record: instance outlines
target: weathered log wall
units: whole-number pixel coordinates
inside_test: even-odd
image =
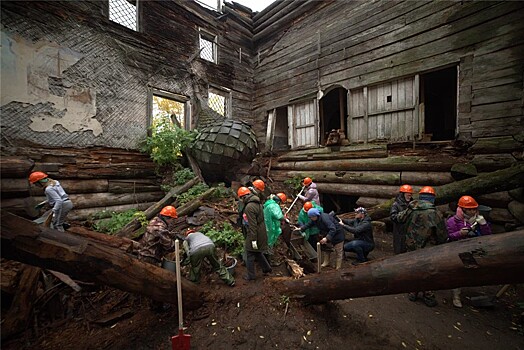
[[[235,118],[248,119],[251,115],[253,87],[251,13],[249,9],[233,4],[224,5],[228,14],[218,18],[221,14],[204,8],[191,1],[152,1],[138,2],[138,31],[134,31],[110,20],[108,1],[89,0],[80,2],[30,1],[1,1],[2,36],[12,49],[3,57],[2,74],[2,136],[8,145],[36,145],[72,147],[104,146],[138,150],[139,144],[146,136],[149,124],[148,103],[151,88],[187,97],[191,106],[193,127],[207,120],[198,120],[199,116],[222,118],[208,107],[208,86],[222,87],[231,92],[231,105],[227,108]],[[199,27],[217,37],[218,51],[218,64],[199,58]]]
[[[42,188],[29,185],[28,176],[31,171],[44,171],[52,178],[60,181],[75,206],[68,216],[68,220],[85,220],[98,213],[101,218],[113,211],[122,211],[134,208],[144,210],[164,196],[160,188],[155,169],[155,165],[147,155],[134,151],[96,147],[87,149],[61,148],[41,148],[37,149],[20,147],[13,151],[21,156],[2,157],[1,208],[20,215],[33,217],[39,214],[33,208],[38,203],[46,199]],[[9,178],[4,178],[4,174],[8,174]],[[20,164],[26,165],[21,168]]]

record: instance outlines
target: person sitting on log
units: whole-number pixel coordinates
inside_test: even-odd
[[[456,214],[448,219],[446,223],[448,236],[449,241],[455,241],[482,235],[488,235],[492,233],[491,227],[484,217],[480,215],[478,209],[479,205],[473,197],[465,195],[459,199]],[[462,307],[461,297],[460,299],[461,289],[456,287],[453,291],[453,305],[458,308]]]
[[[138,249],[138,258],[141,260],[160,267],[163,258],[167,253],[175,249],[175,234],[170,229],[173,222],[177,217],[177,212],[175,207],[171,206],[166,206],[161,210],[159,214],[150,221],[146,229],[146,231]]]
[[[47,203],[48,205],[52,207],[52,218],[51,227],[59,231],[64,232],[65,228],[70,227],[65,221],[66,217],[73,207],[73,204],[69,198],[69,197],[62,187],[59,181],[49,178],[47,174],[42,172],[37,171],[31,173],[29,177],[30,184],[35,184],[43,188],[46,196],[46,201],[39,204],[34,209],[39,209]]]
[[[298,229],[302,232],[312,227],[317,227],[319,230],[321,235],[325,236],[319,241],[322,245],[326,246],[328,243],[332,245],[335,252],[336,260],[336,270],[340,269],[342,265],[343,254],[344,232],[342,227],[334,216],[325,213],[321,213],[317,208],[310,208],[307,213],[311,221]],[[323,258],[322,267],[326,267],[330,265],[330,259],[331,251],[324,251]]]
[[[314,201],[316,204],[321,205],[319,197],[319,193],[317,189],[317,185],[314,183],[310,177],[306,177],[303,181],[303,186],[304,186],[306,190],[305,195],[298,194],[298,198],[302,200],[304,203],[310,201]]]
[[[229,286],[233,287],[235,284],[235,279],[221,263],[218,259],[214,242],[203,233],[190,229],[185,232],[186,238],[183,243],[183,247],[186,254],[186,258],[182,263],[182,265],[190,265],[190,269],[189,280],[195,283],[200,283],[200,274],[202,263],[205,259],[211,266],[214,272],[218,273],[220,278]]]
[[[286,203],[287,198],[284,193],[279,193],[275,195],[273,194],[270,195],[268,200],[264,203],[263,208],[264,220],[268,237],[268,249],[266,254],[266,258],[271,266],[279,266],[280,264],[274,261],[273,256],[273,248],[282,232],[281,222],[285,220],[284,215],[280,206],[281,203]]]
[[[406,209],[412,199],[413,190],[412,186],[405,184],[400,187],[399,192],[391,208],[390,213],[390,218],[393,223],[393,243],[394,253],[397,254],[406,253],[406,246],[405,241],[406,237],[403,233],[403,224],[398,221],[398,217],[399,213]]]
[[[367,261],[368,254],[374,249],[375,245],[373,235],[373,228],[371,223],[371,219],[367,214],[366,208],[361,207],[355,208],[356,217],[353,219],[341,219],[339,222],[345,230],[353,234],[354,238],[348,242],[343,246],[345,252],[355,252],[357,255],[357,261],[353,262],[352,265],[357,265]]]
[[[427,247],[445,243],[447,239],[447,233],[443,217],[434,204],[436,193],[432,187],[428,186],[424,186],[419,192],[419,199],[411,201],[407,208],[398,215],[398,221],[405,224],[404,226],[406,238],[406,247],[408,252],[413,251]],[[437,306],[437,302],[433,291],[422,291],[423,302],[429,307]],[[416,301],[418,297],[419,292],[412,292],[408,294],[409,301]]]
[[[315,208],[321,213],[323,213],[323,208],[319,205],[318,205],[313,201],[309,201],[304,204],[300,211],[298,217],[298,226],[302,226],[307,224],[310,220],[307,213],[310,209]],[[319,229],[315,226],[307,229],[303,232],[303,236],[310,244],[316,250],[316,245],[319,240]]]

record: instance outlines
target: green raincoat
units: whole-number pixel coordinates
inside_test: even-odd
[[[264,210],[263,208],[264,215],[264,219],[267,233],[268,237],[268,244],[270,248],[274,246],[279,236],[282,232],[281,227],[281,221],[284,217],[281,209],[278,203],[277,203],[272,199],[268,199],[264,204]]]
[[[303,208],[301,208],[298,218],[298,224],[301,226],[306,225],[310,220],[307,214]],[[305,239],[308,240],[310,236],[316,235],[319,233],[319,229],[315,226],[311,227],[313,228],[306,229],[303,233],[305,234]],[[323,213],[323,208],[315,203],[316,202],[312,201],[313,207],[314,208],[318,209],[320,213]]]

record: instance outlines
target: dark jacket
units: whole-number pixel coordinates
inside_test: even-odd
[[[317,227],[322,235],[325,235],[328,241],[334,245],[344,241],[345,236],[344,234],[344,230],[337,220],[332,216],[326,213],[321,213],[317,220],[315,221],[312,220],[305,225],[301,227],[300,231],[304,231],[312,227]]]
[[[354,239],[359,240],[365,241],[374,245],[373,230],[371,221],[370,217],[366,215],[363,219],[342,219],[344,225],[342,225],[344,229],[348,231],[354,235]]]
[[[404,210],[406,209],[409,204],[410,203],[405,200],[404,193],[399,193],[395,199],[390,211],[390,218],[394,224],[393,227],[393,233],[401,233],[401,229],[404,223],[400,223],[398,218],[398,214]]]
[[[264,218],[263,211],[263,207],[258,196],[249,193],[248,195],[244,196],[243,203],[244,204],[242,216],[242,230],[246,238],[244,244],[245,251],[260,252],[265,252],[268,248],[268,240]],[[252,241],[257,241],[257,249],[253,249],[252,245]]]

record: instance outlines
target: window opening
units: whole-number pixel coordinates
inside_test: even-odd
[[[208,94],[208,106],[213,110],[219,114],[225,117],[230,118],[230,92],[218,88],[210,87]]]
[[[138,29],[137,12],[137,8],[138,0],[131,1],[125,0],[109,0],[109,19],[114,22],[118,23],[130,29],[137,31]]]
[[[187,100],[184,96],[180,96],[170,93],[157,90],[152,92],[150,103],[151,113],[151,125],[157,127],[161,127],[167,123],[171,125],[175,125],[183,129],[190,130],[190,118],[188,104]]]
[[[217,36],[213,35],[202,30],[199,30],[199,38],[200,58],[217,64]]]
[[[424,106],[424,139],[428,141],[454,140],[456,134],[457,116],[457,66],[447,68],[421,75],[421,101]]]
[[[286,106],[284,107],[280,107],[276,109],[276,116],[274,133],[273,144],[273,150],[285,150],[289,149],[288,138],[288,107]]]
[[[320,141],[322,145],[339,145],[345,137],[346,128],[345,124],[347,113],[347,90],[341,87],[339,87],[328,92],[320,101],[320,119],[321,139]]]

